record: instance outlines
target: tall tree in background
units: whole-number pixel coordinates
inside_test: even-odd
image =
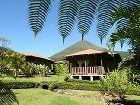
[[[97,31],[98,35],[101,40],[101,44],[102,43],[102,39],[107,36],[108,32],[108,31],[111,27],[111,25],[110,20],[112,15],[111,14],[116,10],[121,7],[130,7],[136,4],[140,4],[140,0],[59,0],[58,19],[58,29],[64,41],[65,38],[70,35],[74,25],[76,23],[76,19],[77,21],[78,30],[81,34],[83,40],[84,34],[85,36],[88,32],[91,26],[94,19],[96,13],[97,21],[98,19],[97,26]],[[30,26],[35,35],[35,36],[40,32],[43,27],[47,17],[48,11],[49,13],[50,6],[53,1],[54,0],[29,0],[29,9],[28,7],[29,14],[28,12],[29,22]]]
[[[140,5],[134,5],[133,7],[123,8],[121,8],[115,11],[112,15],[112,20],[111,18],[112,25],[115,23],[117,27],[117,28],[116,32],[112,33],[110,39],[110,43],[112,47],[113,45],[113,48],[118,41],[121,42],[122,46],[121,44],[122,47],[124,42],[125,42],[131,46],[131,51],[134,55],[133,61],[132,61],[137,70],[139,70],[140,68],[140,13],[139,15],[140,11]]]

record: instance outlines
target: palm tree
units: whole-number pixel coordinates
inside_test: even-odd
[[[125,44],[125,42],[131,46],[131,51],[134,55],[134,59],[133,63],[136,63],[134,64],[137,69],[137,71],[140,67],[139,64],[140,66],[140,13],[139,15],[140,11],[140,5],[135,5],[135,6],[127,8],[121,8],[115,11],[112,15],[112,20],[111,18],[112,25],[115,23],[117,27],[117,28],[116,32],[112,33],[110,39],[110,45],[114,47],[115,45],[118,41],[121,42],[122,46],[121,44],[122,47],[124,42]]]
[[[102,43],[102,39],[107,36],[109,30],[111,26],[110,20],[112,15],[111,14],[116,10],[121,7],[130,7],[136,4],[140,4],[140,0],[61,0],[59,1],[58,20],[58,29],[64,41],[65,38],[70,35],[74,25],[76,23],[76,19],[77,21],[78,30],[81,34],[83,40],[84,34],[85,36],[88,32],[91,26],[95,16],[96,18],[97,16],[97,31],[98,35],[101,40],[101,44]],[[36,37],[43,27],[44,24],[47,17],[48,11],[49,13],[50,6],[53,1],[54,0],[29,0],[28,8],[29,14],[28,12],[29,22],[30,26]]]
[[[8,88],[7,87],[0,79],[0,105],[11,105],[16,102],[18,105],[18,100],[15,95],[13,91]],[[12,75],[11,75],[10,70],[6,68],[3,64],[5,55],[5,51],[6,52],[10,49],[8,49],[3,46],[6,46],[6,43],[9,41],[7,39],[0,37],[0,42],[2,46],[0,46],[0,74],[5,74],[11,76],[14,76]]]

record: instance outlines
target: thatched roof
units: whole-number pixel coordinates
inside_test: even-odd
[[[70,54],[65,56],[65,57],[76,56],[80,55],[84,55],[97,54],[105,53],[107,51],[102,51],[90,49],[88,49],[83,51],[82,51]]]
[[[85,50],[90,49],[96,50],[109,52],[109,50],[105,48],[100,47],[85,40],[84,41],[80,41],[63,50],[57,53],[50,57],[52,59],[57,61],[61,61],[65,59],[63,58],[67,55],[71,54]],[[123,58],[124,58],[128,56],[130,54],[128,52],[118,51],[115,52],[118,53],[119,53],[122,59]]]
[[[23,52],[25,53],[21,53],[26,56],[30,56],[40,58],[45,59],[51,61],[55,61],[45,56],[42,56],[38,54],[34,53],[29,53],[25,52],[27,53]]]

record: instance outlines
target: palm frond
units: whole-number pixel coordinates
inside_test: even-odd
[[[116,27],[117,30],[122,29],[128,27],[129,24],[128,23],[129,20],[125,18],[120,19],[118,22],[117,20]]]
[[[111,18],[113,13],[115,13],[115,11],[121,7],[121,8],[134,6],[135,5],[139,3],[140,3],[140,0],[100,0],[100,3],[98,9],[98,20],[97,29],[98,35],[101,40],[102,43],[102,39],[107,36],[108,32],[108,31],[112,25],[112,23],[110,23]],[[123,23],[124,20],[120,21]],[[115,21],[114,22],[115,24]]]
[[[13,105],[15,103],[19,104],[19,102],[14,93],[14,92],[6,87],[5,84],[4,85],[1,81],[0,83],[0,105]]]
[[[108,42],[108,43],[113,50],[114,48],[116,43],[119,42],[121,45],[121,49],[123,47],[124,43],[129,43],[130,42],[130,38],[128,32],[128,30],[124,28],[119,30],[117,30],[114,34],[113,32],[110,36],[110,38]]]
[[[115,10],[117,9],[120,2],[120,0],[101,0],[98,8],[98,16],[97,20],[98,18],[97,31],[98,35],[101,41],[102,44],[102,39],[107,36],[108,32],[109,28],[110,30],[111,25],[110,21],[111,19],[111,15],[114,11]]]
[[[28,8],[29,6],[28,10],[28,14],[29,24],[31,28],[34,33],[35,37],[37,36],[37,35],[41,30],[42,29],[47,16],[47,12],[48,13],[51,2],[51,0],[29,0]]]
[[[80,0],[80,5],[78,13],[78,29],[82,36],[82,40],[84,36],[89,30],[91,25],[94,18],[95,13],[98,2],[98,0]]]
[[[140,0],[121,0],[121,2],[120,7],[124,8],[128,8],[138,4],[140,3]]]
[[[58,15],[58,30],[59,30],[61,37],[62,35],[63,41],[64,43],[64,39],[68,36],[69,36],[73,28],[74,24],[78,9],[79,5],[79,0],[60,0]]]

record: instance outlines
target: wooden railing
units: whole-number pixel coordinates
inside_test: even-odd
[[[105,74],[105,71],[103,66],[95,66],[93,67],[72,67],[70,70],[70,74],[73,75],[101,75]]]

